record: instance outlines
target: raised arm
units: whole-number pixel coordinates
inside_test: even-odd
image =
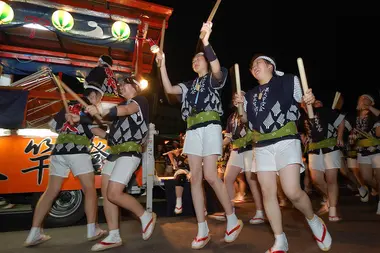
[[[212,31],[212,23],[210,22],[206,22],[208,23],[203,23],[203,25],[201,29],[201,33],[205,31],[205,35],[202,41],[202,42],[204,46],[204,50],[206,58],[209,60],[213,77],[219,82],[223,82],[223,74],[222,72],[220,63],[214,51],[209,42],[209,38]]]
[[[174,94],[178,95],[182,94],[182,89],[177,85],[172,85],[168,76],[165,61],[165,56],[164,52],[159,51],[156,55],[156,62],[161,61],[161,63],[160,72],[163,85],[166,93],[170,94]]]

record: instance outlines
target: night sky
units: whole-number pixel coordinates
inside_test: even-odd
[[[275,58],[278,70],[299,75],[296,58],[303,57],[309,87],[312,88],[317,98],[323,101],[325,105],[331,108],[332,102],[336,91],[341,92],[345,98],[344,110],[349,111],[354,110],[358,96],[363,93],[370,93],[378,99],[379,85],[372,82],[368,75],[363,76],[367,67],[362,66],[366,61],[354,58],[361,54],[374,54],[370,47],[378,42],[373,39],[373,33],[367,33],[369,26],[375,26],[374,20],[378,21],[378,17],[337,16],[315,9],[317,15],[310,14],[310,9],[306,12],[292,10],[292,6],[278,6],[268,1],[254,2],[250,8],[246,3],[251,1],[223,0],[213,20],[214,25],[210,41],[222,65],[229,69],[235,63],[239,63],[241,80],[243,90],[247,90],[258,84],[248,70],[250,60],[255,53],[264,53]],[[172,84],[196,78],[196,74],[192,71],[191,63],[196,47],[202,22],[206,21],[216,0],[194,0],[190,1],[168,0],[155,0],[151,2],[174,8],[165,36],[165,44],[166,62],[168,71]],[[225,114],[230,112],[230,99],[233,92],[229,80],[223,91]],[[337,62],[338,54],[341,61],[338,69]],[[276,13],[283,13],[279,17]],[[152,75],[156,75],[155,70]]]

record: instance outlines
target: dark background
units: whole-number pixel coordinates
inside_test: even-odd
[[[247,90],[258,84],[248,70],[250,60],[255,53],[261,52],[275,58],[278,70],[299,75],[296,59],[302,56],[304,63],[309,87],[313,89],[316,97],[324,102],[325,106],[331,107],[336,90],[341,92],[344,97],[343,111],[354,113],[358,96],[364,93],[370,94],[379,100],[379,85],[376,81],[377,67],[377,53],[378,41],[377,36],[379,17],[375,16],[345,15],[339,15],[323,4],[302,9],[298,6],[282,5],[270,1],[260,2],[253,1],[223,0],[213,20],[213,29],[210,41],[222,65],[227,68],[232,67],[234,63],[239,63],[241,80],[243,90]],[[206,21],[216,1],[212,0],[197,0],[189,1],[167,0],[155,0],[150,2],[165,5],[174,9],[165,34],[165,44],[164,48],[168,73],[172,84],[196,78],[191,66],[191,61],[195,51],[202,22]],[[232,87],[229,79],[223,91],[223,103],[225,110],[225,119],[231,111],[231,105]],[[152,79],[156,78],[157,72],[155,68],[152,74]],[[160,94],[163,100],[167,102],[161,88]]]

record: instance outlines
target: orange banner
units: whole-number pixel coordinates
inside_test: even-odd
[[[55,142],[55,137],[28,137],[14,135],[10,136],[0,137],[0,194],[24,193],[37,192],[42,192],[46,189],[49,177],[49,158]],[[106,150],[107,149],[106,140],[95,138],[93,142],[91,153],[94,168],[100,170],[107,155]],[[79,180],[70,173],[69,177],[64,182],[62,190],[79,190],[81,187]],[[101,186],[101,176],[95,176],[95,185],[98,190]]]

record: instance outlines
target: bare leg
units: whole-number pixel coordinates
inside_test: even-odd
[[[239,196],[244,196],[246,191],[246,184],[245,180],[244,175],[243,173],[239,173],[237,176],[238,186],[239,184],[238,193],[241,195]]]
[[[55,199],[58,195],[61,189],[62,184],[65,178],[57,176],[51,175],[50,174],[49,181],[46,191],[42,194],[36,206],[33,217],[32,227],[41,227],[43,221],[45,217],[50,210]]]
[[[277,187],[276,176],[277,178],[276,172],[272,171],[259,171],[257,174],[258,180],[260,184],[263,196],[263,202],[265,210],[266,215],[270,223],[272,229],[275,235],[279,235],[283,233],[282,221],[282,217],[278,201],[277,194]]]
[[[102,174],[102,187],[101,192],[102,190],[103,203],[103,207],[108,227],[110,231],[113,230],[119,229],[119,207],[111,202],[109,200],[107,194],[107,190],[110,176],[108,175]]]
[[[247,181],[252,194],[253,198],[256,208],[256,210],[264,210],[263,203],[260,186],[258,180],[257,175],[258,174],[247,171],[245,172]]]
[[[194,155],[189,154],[188,157],[191,174],[191,190],[193,203],[198,223],[201,223],[205,221],[204,205],[205,201],[204,199],[203,184],[202,179],[203,181],[202,162],[202,157]]]
[[[282,187],[284,192],[288,199],[292,202],[295,207],[303,213],[308,220],[310,220],[314,217],[314,213],[312,207],[311,202],[307,194],[301,189],[300,184],[300,164],[291,164],[280,170],[280,178]]]
[[[229,165],[226,170],[224,177],[224,183],[228,193],[229,198],[231,202],[231,203],[235,196],[234,184],[236,183],[235,181],[241,170],[241,168],[235,166]]]
[[[323,195],[327,197],[328,193],[327,184],[325,180],[325,174],[321,171],[311,168],[310,171],[311,178],[314,185]]]
[[[329,216],[337,216],[336,206],[337,208],[339,189],[337,180],[338,168],[335,169],[329,169],[325,171],[326,178],[328,189],[328,197],[330,212],[329,211]]]
[[[217,176],[217,164],[216,164],[218,156],[216,155],[209,155],[211,156],[204,157],[203,161],[204,165],[204,176],[207,181],[213,189],[219,200],[225,211],[227,216],[232,214],[233,212],[231,201],[229,200],[229,196],[226,188],[222,181]]]
[[[97,213],[98,208],[97,197],[96,191],[94,183],[94,173],[91,172],[86,174],[78,175],[79,180],[80,180],[85,197],[85,211],[87,219],[87,224],[96,223]]]
[[[107,195],[108,199],[113,203],[125,209],[130,211],[138,217],[140,217],[144,214],[145,210],[141,204],[132,196],[122,191],[125,189],[125,185],[117,182],[111,181],[110,180],[108,184]]]

